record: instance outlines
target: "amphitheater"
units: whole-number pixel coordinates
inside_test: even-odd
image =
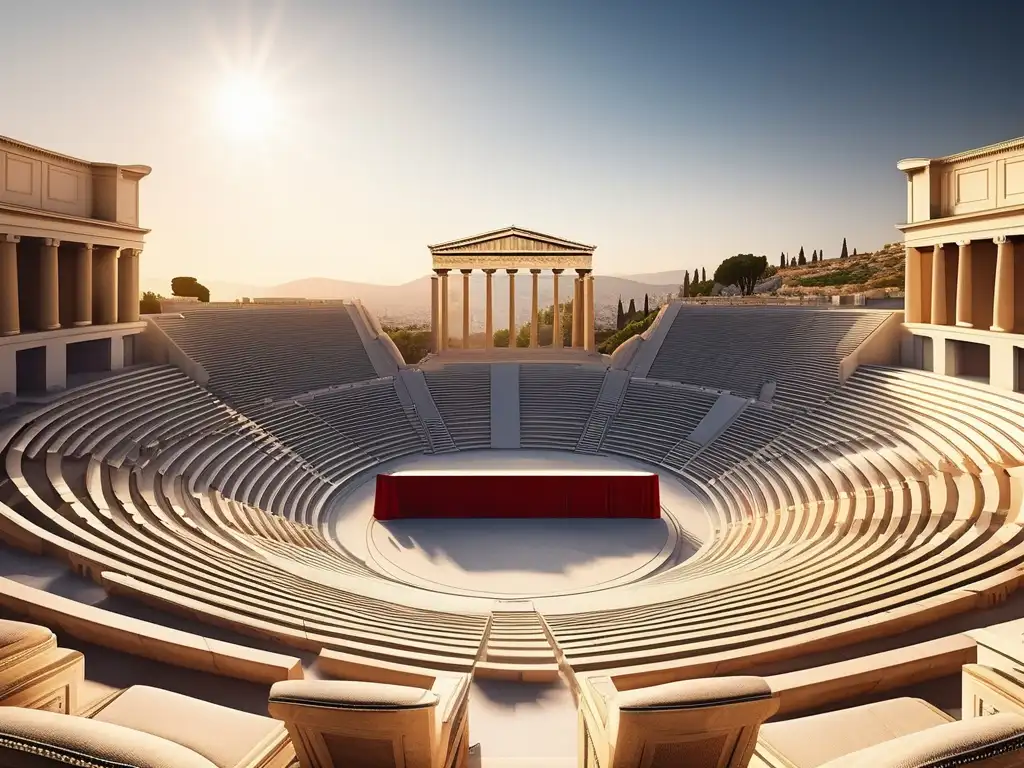
[[[131,358],[113,370],[69,374],[66,388],[19,395],[0,414],[0,765],[163,766],[550,767],[1014,766],[1024,762],[1024,603],[1016,592],[1024,564],[1024,394],[973,374],[951,375],[915,365],[915,324],[903,312],[842,307],[706,306],[676,301],[663,306],[654,325],[607,356],[591,348],[442,350],[408,366],[362,303],[198,306],[141,318]],[[657,472],[662,486],[660,519],[374,520],[374,479],[383,472],[541,470]],[[920,307],[917,283],[908,286],[908,305]]]

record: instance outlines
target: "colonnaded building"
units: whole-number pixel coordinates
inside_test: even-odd
[[[139,186],[149,168],[88,163],[4,139],[0,197],[0,385],[0,766],[550,768],[838,768],[891,766],[1004,768],[1024,764],[1024,400],[1021,378],[1024,308],[1024,138],[940,159],[902,161],[908,184],[906,309],[667,303],[647,330],[604,356],[594,344],[594,245],[514,226],[431,246],[433,351],[408,365],[361,302],[182,303],[155,315],[138,316]],[[486,339],[492,338],[494,294],[507,288],[513,319],[516,281],[530,279],[530,347],[463,349],[450,344],[452,275],[460,275],[464,308],[475,269],[484,273]],[[555,327],[565,290],[572,331],[540,349],[538,283],[553,274]]]

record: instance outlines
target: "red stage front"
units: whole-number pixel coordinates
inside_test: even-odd
[[[377,475],[374,515],[377,520],[424,518],[660,518],[659,477],[650,473],[533,473],[509,474],[409,472]]]

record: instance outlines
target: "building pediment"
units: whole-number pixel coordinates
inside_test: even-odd
[[[592,256],[596,247],[513,226],[469,237],[429,246],[433,259],[433,268],[537,268],[590,269]]]

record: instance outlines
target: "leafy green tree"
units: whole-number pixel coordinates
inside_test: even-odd
[[[840,256],[839,259],[845,259],[848,257],[847,242],[845,236],[843,240]]]
[[[516,337],[516,347],[521,348],[529,347],[530,341],[530,323],[525,323],[520,327]]]
[[[431,331],[426,329],[419,329],[402,328],[386,330],[393,341],[407,364],[414,364],[420,361],[429,352],[431,340]]]
[[[161,300],[165,297],[152,291],[145,291],[140,300],[140,314],[159,314],[161,311]]]
[[[765,256],[755,256],[751,254],[739,254],[724,260],[714,274],[714,281],[723,285],[735,285],[739,287],[743,295],[752,295],[755,285],[767,268],[767,260]]]
[[[192,297],[196,298],[201,302],[210,302],[210,293],[208,288],[197,281],[196,277],[186,276],[180,276],[172,279],[171,284],[172,295],[179,297]]]
[[[508,346],[509,334],[509,330],[506,328],[495,330],[492,338],[494,347],[499,348],[504,348]]]

